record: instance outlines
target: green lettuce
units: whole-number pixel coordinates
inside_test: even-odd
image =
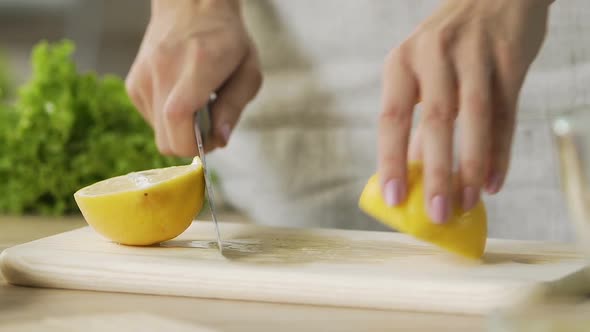
[[[0,105],[0,188],[3,196],[0,200],[0,214],[25,214],[58,215],[77,213],[78,209],[72,196],[75,191],[82,187],[103,179],[139,170],[184,164],[187,160],[162,156],[158,151],[154,142],[153,132],[137,111],[126,93],[124,81],[116,75],[98,75],[93,72],[79,73],[72,58],[75,47],[71,41],[63,40],[55,43],[40,42],[32,49],[32,75],[29,81],[18,89],[14,103]]]

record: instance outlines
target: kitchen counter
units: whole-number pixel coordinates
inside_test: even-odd
[[[0,275],[0,331],[60,331],[79,328],[85,331],[99,331],[107,328],[111,331],[142,329],[146,331],[158,330],[156,326],[165,326],[172,331],[367,331],[485,331],[486,317],[356,309],[217,300],[177,297],[47,289],[35,289],[8,285]],[[85,222],[79,218],[63,218],[57,219],[0,217],[0,251],[10,246],[84,226]],[[219,216],[221,220],[233,221],[244,220],[241,216],[227,214]]]

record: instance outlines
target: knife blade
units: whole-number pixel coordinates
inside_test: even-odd
[[[209,103],[207,103],[204,108],[200,111],[195,112],[194,117],[194,128],[198,151],[203,167],[207,196],[210,209],[216,232],[218,249],[221,254],[223,254],[223,247],[218,223],[216,215],[213,190],[209,172],[208,171],[204,149],[204,141],[208,138],[211,127],[211,117]]]

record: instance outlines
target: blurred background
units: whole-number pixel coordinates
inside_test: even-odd
[[[30,53],[33,46],[42,39],[56,41],[65,38],[71,39],[77,45],[74,58],[81,71],[91,69],[103,73],[114,73],[122,76],[126,75],[140,44],[150,11],[150,1],[140,0],[128,0],[124,1],[108,0],[99,1],[87,0],[0,0],[0,49],[8,57],[11,71],[18,85],[30,75]]]

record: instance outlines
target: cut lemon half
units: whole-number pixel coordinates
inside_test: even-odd
[[[454,204],[452,215],[446,223],[441,225],[433,223],[426,211],[422,178],[422,168],[420,164],[410,164],[408,170],[408,194],[405,201],[400,205],[392,207],[387,205],[383,197],[377,174],[373,175],[368,181],[361,194],[359,201],[359,206],[364,212],[378,221],[389,227],[410,235],[418,239],[435,245],[446,250],[468,258],[478,259],[484,254],[487,237],[487,218],[484,203],[480,200],[475,207],[465,213],[459,204]]]
[[[77,191],[74,195],[75,200],[86,221],[95,231],[109,239],[120,244],[131,245],[151,245],[171,239],[179,235],[186,230],[202,208],[204,203],[204,175],[201,160],[196,156],[191,164],[135,172],[111,178],[92,184]]]

